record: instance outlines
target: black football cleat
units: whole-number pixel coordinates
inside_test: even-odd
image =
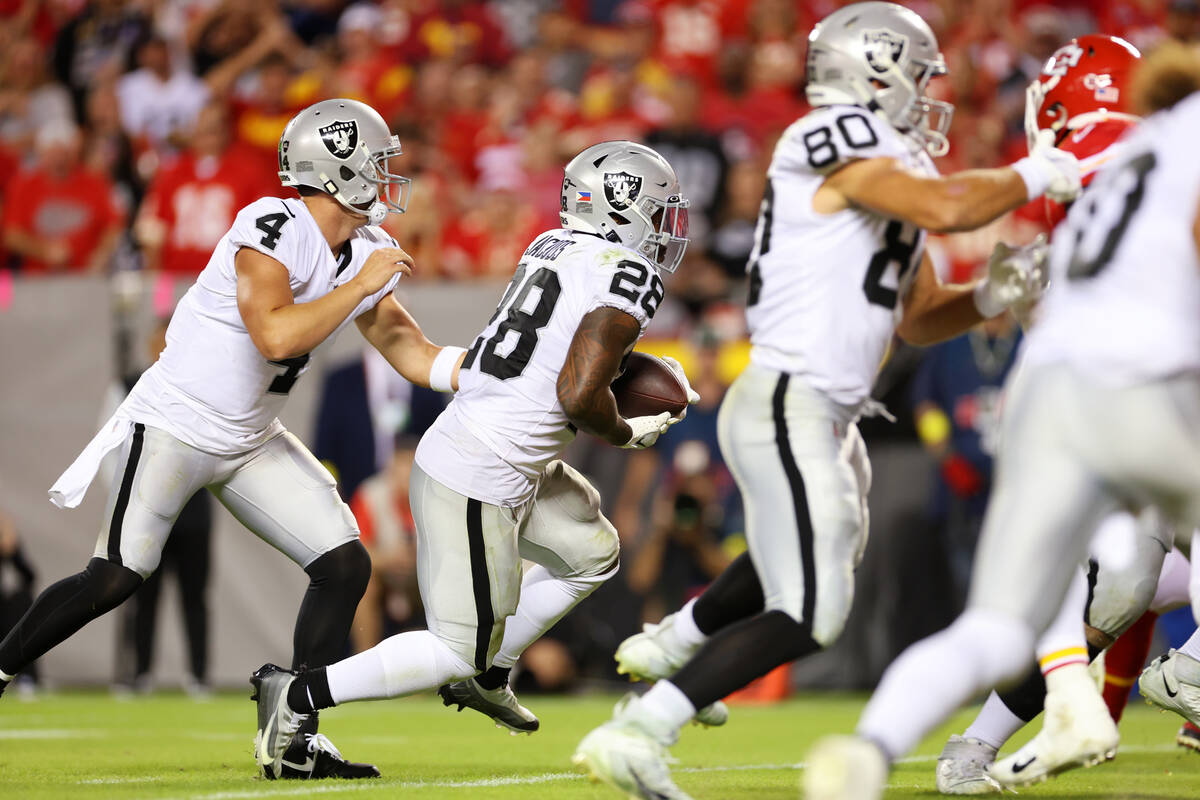
[[[343,758],[336,746],[325,736],[317,732],[318,716],[314,713],[303,723],[280,761],[279,778],[292,780],[347,779],[367,779],[380,777],[380,772],[374,765],[351,762]]]

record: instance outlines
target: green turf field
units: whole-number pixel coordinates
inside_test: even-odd
[[[223,695],[206,704],[170,694],[121,702],[103,694],[64,693],[26,702],[6,696],[0,703],[0,798],[203,798],[210,800],[267,797],[341,796],[435,798],[616,798],[572,772],[568,758],[584,732],[607,717],[614,698],[531,698],[530,704],[542,719],[542,731],[532,736],[511,737],[474,712],[453,713],[433,697],[355,704],[325,714],[321,725],[348,758],[375,762],[385,774],[383,780],[352,783],[282,783],[255,779],[250,745],[254,727],[253,705],[244,696]],[[698,800],[709,798],[797,798],[800,761],[817,735],[851,730],[864,698],[814,694],[773,707],[737,708],[725,729],[687,728],[676,750],[678,783]],[[1159,799],[1200,797],[1200,755],[1182,751],[1170,744],[1179,720],[1139,704],[1130,708],[1122,725],[1122,752],[1114,763],[1074,773],[1021,793],[1026,797]],[[893,774],[890,798],[929,797],[933,795],[933,758],[943,742],[939,732]]]

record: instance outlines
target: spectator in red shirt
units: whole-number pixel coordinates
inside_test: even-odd
[[[401,50],[409,60],[450,59],[459,63],[473,63],[495,68],[503,66],[511,56],[511,49],[504,31],[493,16],[489,4],[477,0],[415,0],[410,21],[410,33]]]
[[[114,200],[114,186],[106,176],[89,170],[81,162],[81,133],[73,125],[57,122],[39,129],[36,142],[37,166],[18,175],[9,184],[3,227],[3,237],[6,248],[21,259],[23,271],[29,275],[67,271],[97,273],[106,271],[122,233],[123,213]]]
[[[192,131],[188,148],[173,162],[163,167],[156,175],[138,217],[135,234],[142,251],[146,269],[194,277],[204,268],[216,244],[232,224],[238,210],[262,196],[276,193],[278,182],[262,168],[261,158],[237,145],[231,145],[229,115],[223,105],[211,104],[200,112]]]

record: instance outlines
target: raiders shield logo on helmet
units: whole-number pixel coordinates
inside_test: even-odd
[[[358,142],[358,126],[356,121],[348,121],[338,120],[317,130],[323,142],[332,155],[340,159],[346,159],[356,151]]]
[[[639,195],[642,184],[642,178],[625,172],[604,173],[604,188],[606,199],[614,209],[623,210],[631,206],[636,200]]]
[[[898,65],[902,59],[908,43],[908,38],[888,30],[864,30],[863,37],[864,51],[868,64],[878,73],[886,73],[890,65],[894,63]]]

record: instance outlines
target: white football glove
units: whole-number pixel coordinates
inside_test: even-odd
[[[1075,199],[1082,187],[1079,165],[1075,156],[1054,146],[1054,133],[1043,129],[1038,135],[1036,143],[1028,156],[1013,164],[1013,168],[1021,175],[1026,184],[1031,199],[1043,194],[1055,202],[1066,203]]]
[[[666,432],[669,427],[679,421],[668,412],[663,412],[659,415],[632,417],[625,420],[632,430],[631,439],[621,447],[625,449],[644,449],[653,445],[662,434]]]
[[[687,396],[689,405],[697,403],[701,399],[699,394],[692,389],[688,378],[681,364],[675,359],[669,356],[663,356],[662,359],[672,371],[684,388]],[[679,416],[681,420],[686,414],[686,408]]]
[[[998,242],[988,260],[988,290],[995,301],[1007,308],[1019,305],[1029,305],[1039,300],[1049,283],[1049,272],[1047,266],[1049,247],[1045,234],[1039,234],[1033,242],[1023,246],[1013,247],[1003,242]]]

